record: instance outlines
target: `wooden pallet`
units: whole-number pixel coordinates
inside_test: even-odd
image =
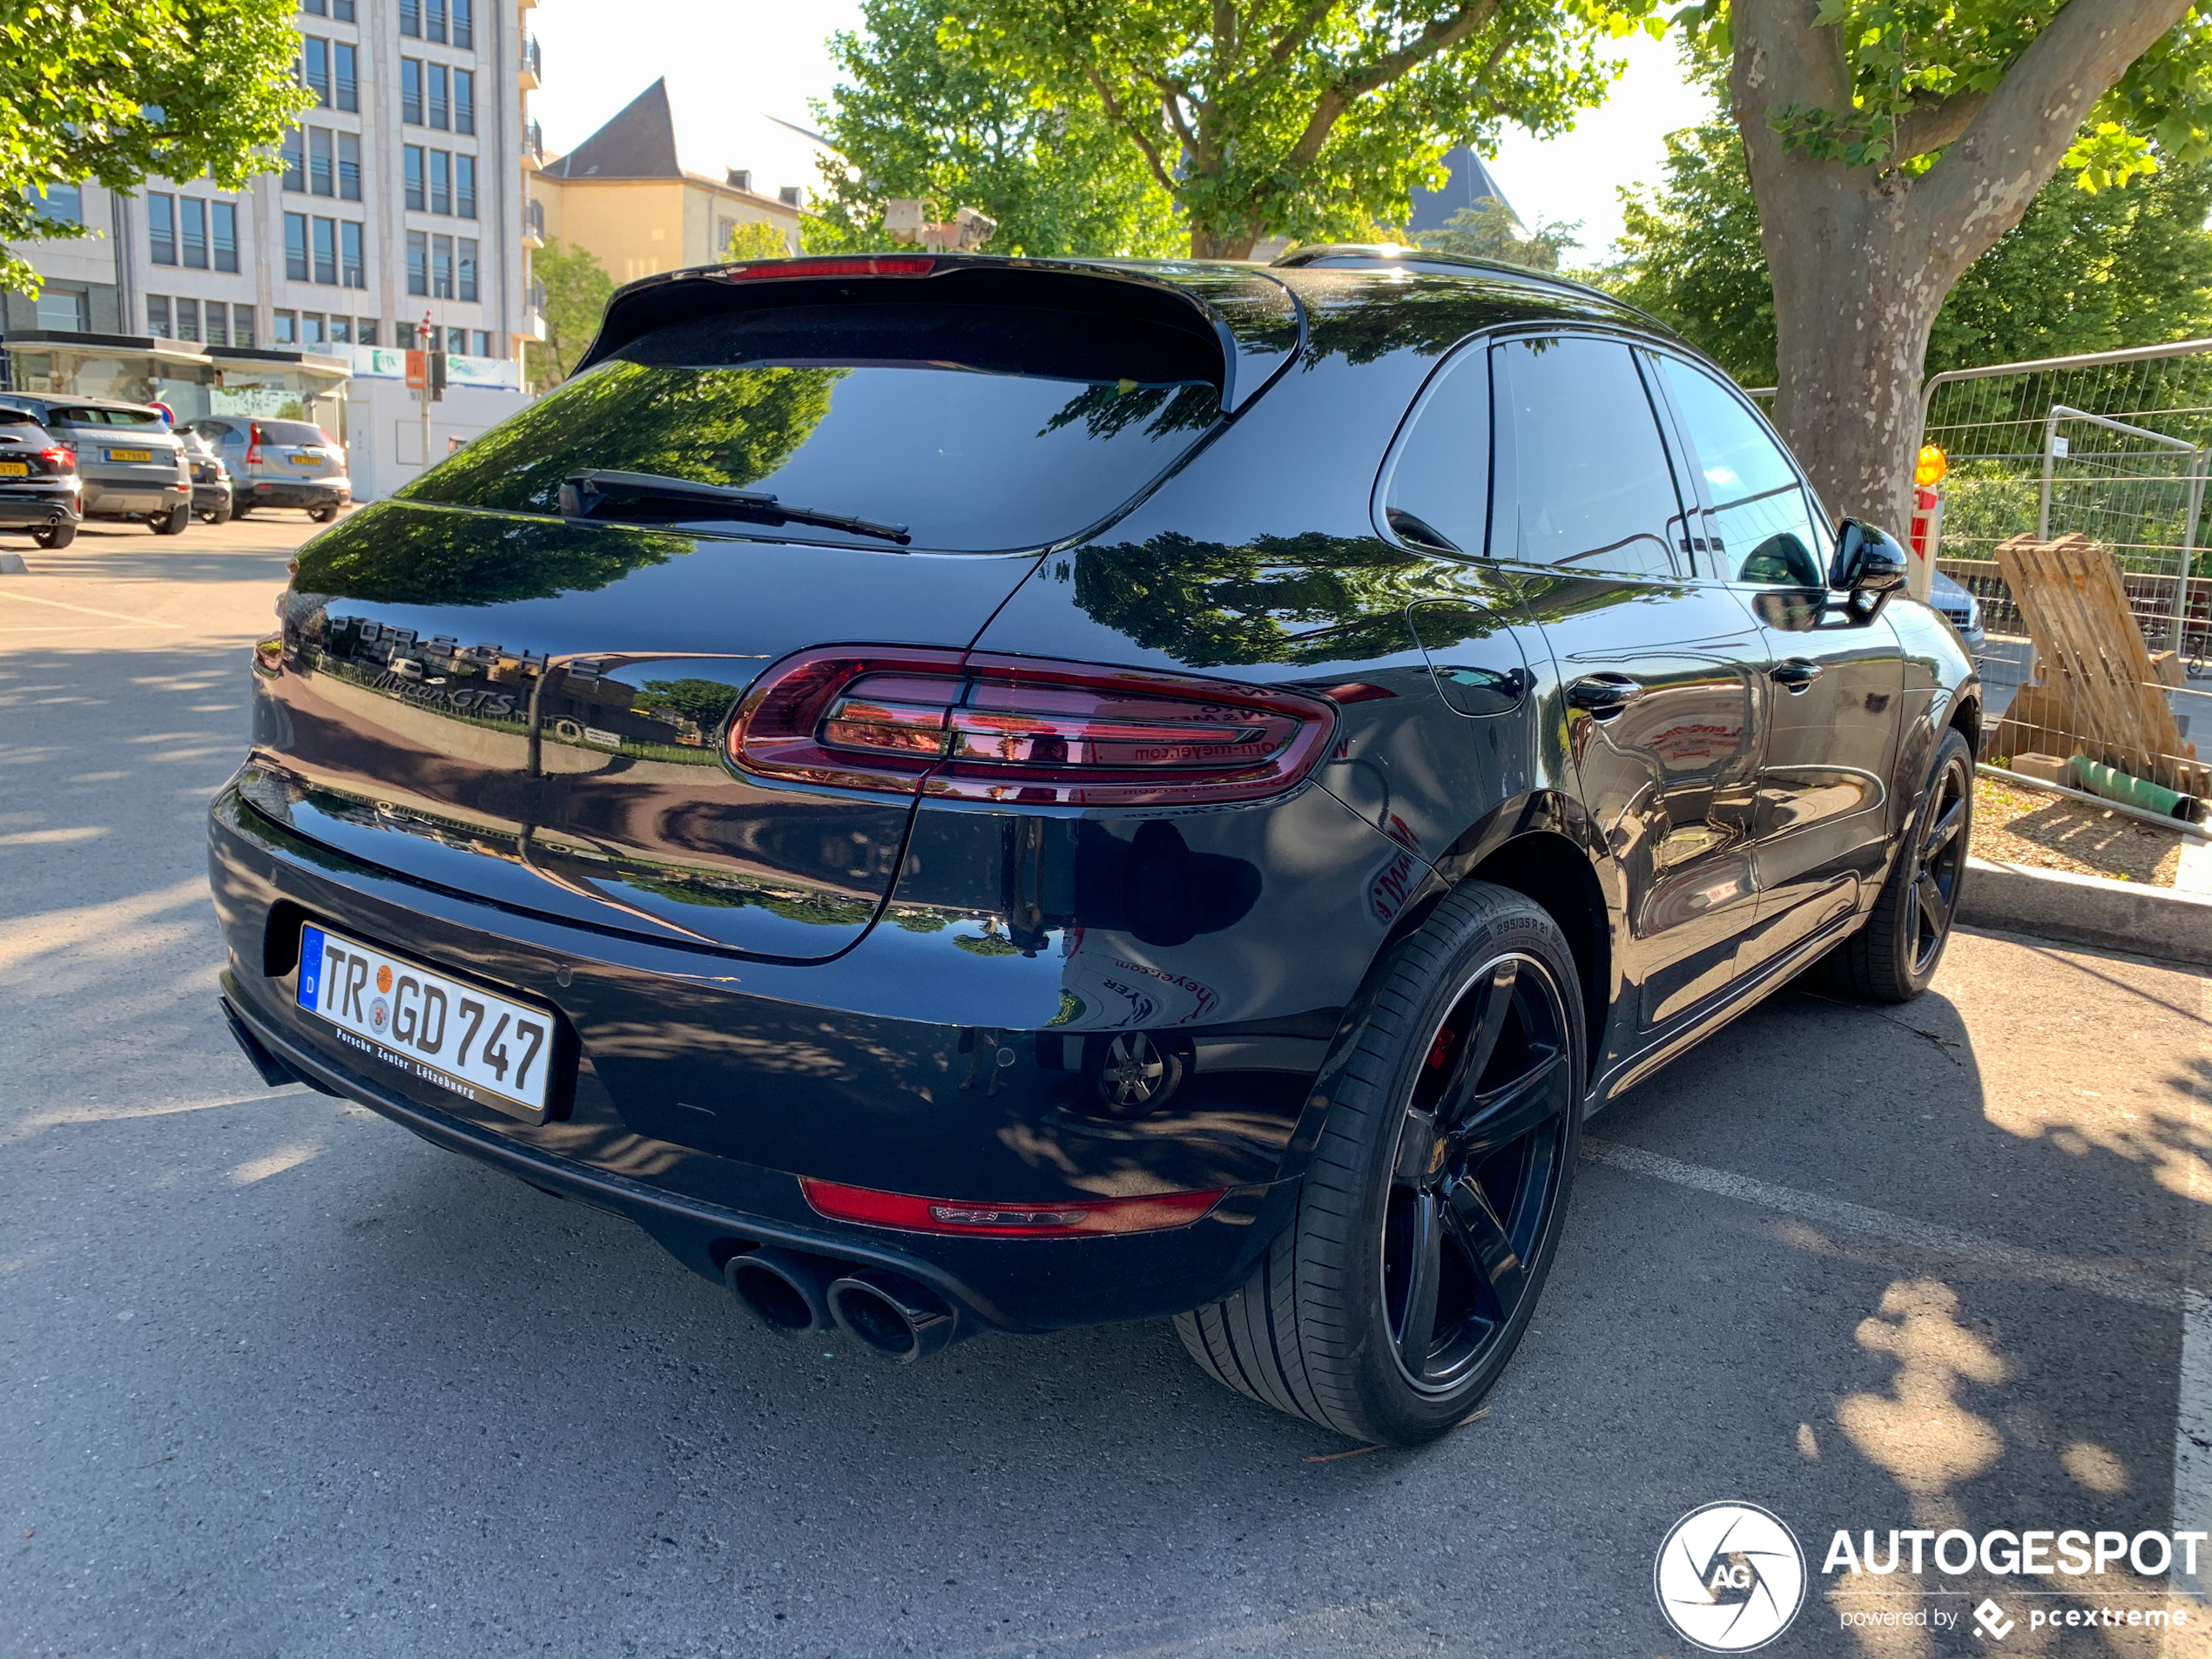
[[[2027,749],[2061,755],[2080,752],[2135,775],[2188,792],[2204,792],[2208,771],[2195,764],[2195,748],[2183,741],[2111,555],[2075,533],[2046,543],[2023,534],[1997,548],[1997,562],[2038,651],[2039,683],[2021,689],[1998,736],[2002,753]]]

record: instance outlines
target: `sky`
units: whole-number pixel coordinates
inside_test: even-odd
[[[677,122],[679,152],[687,169],[715,175],[732,166],[751,169],[757,189],[814,184],[813,147],[768,118],[810,125],[809,98],[828,98],[836,77],[826,43],[833,30],[859,29],[860,7],[851,0],[547,0],[529,15],[545,53],[544,84],[529,100],[551,150],[571,150],[658,77],[666,77]],[[1494,176],[1523,219],[1584,221],[1578,263],[1601,259],[1622,226],[1616,187],[1657,179],[1664,155],[1662,135],[1701,119],[1708,101],[1682,78],[1672,45],[1637,35],[1619,44],[1629,67],[1607,104],[1581,116],[1573,132],[1547,142],[1508,128],[1493,166]]]

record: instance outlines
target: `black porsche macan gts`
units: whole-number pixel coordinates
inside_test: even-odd
[[[271,1083],[305,1080],[548,1190],[624,1214],[777,1328],[825,1327],[909,1359],[968,1333],[1172,1316],[1197,1363],[1224,1385],[1353,1436],[1416,1443],[1462,1420],[1508,1362],[1556,1249],[1583,1117],[1804,968],[1874,999],[1909,998],[1933,974],[1959,893],[1980,693],[1950,625],[1905,597],[1896,543],[1824,512],[1761,415],[1715,368],[1642,316],[1588,289],[1501,268],[1325,247],[1271,267],[892,255],[764,262],[674,273],[622,289],[579,374],[400,492],[309,542],[256,662],[253,752],[211,814],[226,1016]]]

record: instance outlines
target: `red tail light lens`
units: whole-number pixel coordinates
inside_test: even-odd
[[[263,435],[261,428],[257,421],[251,424],[246,461],[248,465],[258,465],[263,463]]]
[[[1162,1231],[1188,1225],[1212,1211],[1228,1189],[1179,1192],[1128,1198],[1044,1204],[947,1200],[879,1191],[801,1177],[803,1193],[816,1211],[831,1218],[914,1231],[1009,1237],[1046,1237],[1131,1233]]]
[[[72,472],[77,469],[74,453],[69,448],[56,445],[40,450],[38,458],[52,470],[57,472]]]
[[[782,279],[884,276],[927,276],[934,269],[935,260],[924,256],[873,256],[786,260],[726,266],[713,273],[722,280],[733,281]]]
[[[1264,688],[1169,675],[948,651],[841,648],[799,655],[768,671],[744,702],[728,735],[729,754],[741,771],[794,781],[1002,803],[1085,806],[1230,803],[1265,798],[1294,786],[1325,752],[1336,718],[1325,699]]]

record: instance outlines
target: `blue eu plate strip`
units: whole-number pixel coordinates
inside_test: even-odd
[[[324,931],[312,926],[304,926],[302,929],[300,968],[297,994],[299,1005],[312,1011],[317,1008],[325,940]]]

